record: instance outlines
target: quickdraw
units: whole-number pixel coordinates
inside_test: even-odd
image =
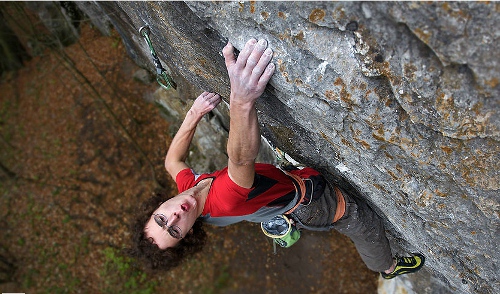
[[[149,47],[156,69],[156,79],[160,86],[167,90],[172,88],[176,90],[176,85],[171,77],[163,67],[151,43],[149,36],[150,30],[148,26],[144,26],[139,29],[139,33],[144,37]]]

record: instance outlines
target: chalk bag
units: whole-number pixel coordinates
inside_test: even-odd
[[[278,215],[265,222],[261,222],[261,228],[265,235],[273,239],[275,243],[276,243],[282,247],[288,248],[298,241],[300,237],[300,231],[296,227],[292,220],[290,220],[287,216],[283,215]]]

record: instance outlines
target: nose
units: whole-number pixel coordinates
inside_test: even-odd
[[[179,218],[179,212],[175,211],[177,212],[173,212],[171,216],[171,219],[169,221],[169,225],[175,224]]]

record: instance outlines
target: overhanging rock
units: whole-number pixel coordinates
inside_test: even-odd
[[[476,2],[81,2],[81,9],[106,16],[121,35],[130,55],[138,64],[152,69],[149,51],[137,29],[149,24],[154,48],[177,82],[184,79],[204,90],[215,91],[228,98],[229,83],[221,51],[228,39],[240,50],[249,37],[266,38],[275,53],[273,61],[278,68],[258,106],[263,135],[297,160],[320,169],[331,181],[360,192],[384,218],[396,252],[420,251],[427,256],[427,266],[423,272],[412,276],[413,281],[428,293],[437,293],[426,279],[430,276],[452,292],[473,293],[498,293],[499,193],[500,178],[499,51],[500,4]]]

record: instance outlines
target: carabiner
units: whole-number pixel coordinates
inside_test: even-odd
[[[144,26],[139,29],[139,33],[144,37],[149,47],[156,69],[156,79],[160,86],[167,90],[171,88],[176,89],[176,85],[171,77],[163,67],[152,45],[150,38],[149,39],[150,30],[148,26]]]

